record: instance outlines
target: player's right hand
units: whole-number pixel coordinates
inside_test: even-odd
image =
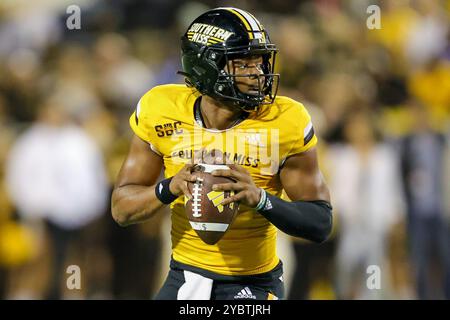
[[[169,189],[172,194],[179,196],[184,195],[188,197],[188,199],[192,199],[192,196],[188,188],[187,183],[196,181],[196,177],[190,173],[191,171],[196,164],[190,163],[184,166],[176,175],[174,175],[169,185]]]

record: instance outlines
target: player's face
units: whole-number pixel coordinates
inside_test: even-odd
[[[258,95],[263,88],[264,82],[264,78],[260,76],[258,82],[258,75],[264,74],[263,67],[263,58],[260,56],[252,56],[248,58],[235,59],[228,62],[228,69],[230,73],[241,77],[236,77],[235,79],[237,88],[244,93]]]

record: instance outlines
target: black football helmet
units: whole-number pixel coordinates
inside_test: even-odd
[[[229,7],[221,7],[206,12],[194,20],[182,37],[181,41],[183,70],[181,74],[185,76],[187,84],[193,86],[203,94],[208,95],[225,103],[232,104],[241,108],[246,111],[253,111],[261,105],[273,103],[278,89],[279,75],[274,73],[275,58],[278,50],[270,40],[267,32],[257,19],[249,13],[240,9]],[[263,57],[262,74],[254,74],[236,75],[230,72],[228,61],[238,58],[243,58],[259,55]],[[259,92],[247,93],[241,92],[236,85],[237,77],[250,77],[258,80]]]

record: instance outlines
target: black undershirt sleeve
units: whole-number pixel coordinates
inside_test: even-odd
[[[310,201],[298,201],[288,202],[266,192],[267,199],[264,207],[258,211],[261,214],[280,230],[294,237],[300,237],[318,243],[324,242],[331,233],[332,225],[332,206],[327,202],[322,200]]]

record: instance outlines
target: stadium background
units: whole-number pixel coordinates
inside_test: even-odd
[[[167,270],[169,258],[169,224],[167,211],[157,215],[151,222],[122,229],[110,218],[109,193],[126,151],[131,134],[127,121],[140,96],[154,85],[172,82],[182,83],[183,79],[175,73],[180,68],[179,38],[191,20],[207,8],[236,5],[253,13],[268,29],[280,52],[277,68],[281,74],[280,94],[290,96],[303,102],[310,111],[320,142],[321,166],[330,187],[335,211],[335,226],[331,238],[321,246],[280,235],[279,253],[285,263],[288,298],[296,299],[386,299],[449,298],[450,244],[448,240],[450,179],[450,44],[449,19],[450,1],[406,0],[238,1],[177,1],[173,0],[125,1],[8,1],[0,2],[0,299],[117,299],[150,298],[159,287]],[[82,277],[80,290],[67,290],[68,265],[79,265]],[[66,25],[68,5],[81,7],[81,29],[69,30]],[[369,29],[365,23],[371,14],[365,10],[374,3],[381,8],[381,29]],[[382,288],[371,290],[366,286],[374,265],[379,267]],[[408,150],[408,138],[418,137]]]

